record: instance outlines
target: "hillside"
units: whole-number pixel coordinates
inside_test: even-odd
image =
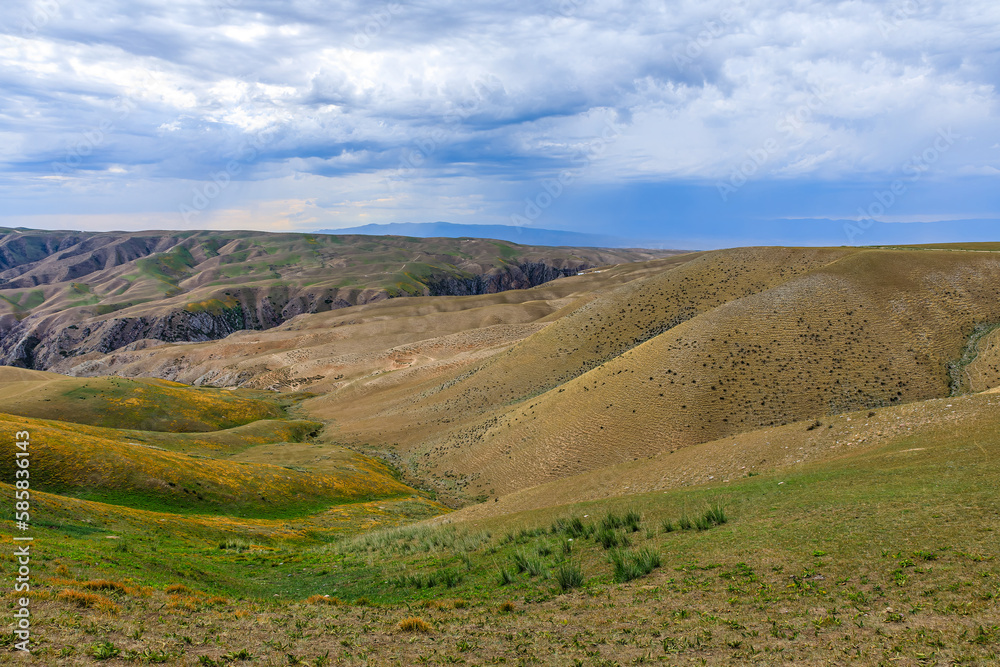
[[[989,245],[942,248],[749,248],[686,254],[583,271],[532,287],[495,293],[386,299],[297,317],[265,330],[239,331],[218,341],[145,343],[66,357],[57,366],[75,377],[18,368],[0,368],[1,428],[32,432],[32,530],[39,544],[54,545],[33,569],[35,618],[48,632],[38,654],[45,664],[83,664],[110,657],[130,662],[324,664],[518,663],[542,655],[547,664],[829,664],[832,655],[854,664],[993,664],[1000,627],[996,598],[1000,405],[1000,256]],[[13,456],[11,438],[0,441],[0,455]],[[7,517],[0,540],[9,542],[14,526]],[[12,494],[10,470],[0,488]]]
[[[852,433],[843,416],[832,429],[853,442],[833,456],[781,461],[775,468],[725,480],[696,476],[691,487],[625,489],[628,495],[580,502],[580,479],[541,508],[475,519],[463,512],[422,524],[356,533],[343,526],[372,527],[363,517],[377,516],[390,525],[399,519],[387,501],[352,506],[327,524],[159,514],[39,493],[34,502],[45,521],[35,530],[39,540],[62,545],[58,557],[38,563],[33,618],[48,631],[35,656],[45,664],[82,665],[112,655],[133,662],[174,662],[223,665],[244,660],[323,665],[334,654],[345,662],[456,663],[515,663],[528,655],[542,655],[550,665],[651,662],[755,665],[776,655],[789,664],[820,665],[841,654],[849,664],[926,664],[929,657],[943,663],[992,664],[1000,626],[995,600],[998,571],[995,534],[1000,528],[996,434],[1000,431],[996,393],[878,410],[875,417],[851,415]],[[792,424],[766,437],[803,443],[801,431],[825,447],[827,435]],[[324,544],[310,539],[319,528],[343,534]],[[715,522],[683,527],[722,505]],[[615,564],[624,561],[644,564],[637,572]],[[204,622],[213,634],[190,634]],[[905,425],[917,413],[927,418]]]
[[[44,370],[54,368],[66,358],[89,352],[106,353],[132,344],[147,345],[154,341],[202,341],[220,339],[238,330],[270,328],[303,313],[315,313],[402,296],[448,294],[482,294],[529,287],[589,268],[666,256],[676,252],[577,248],[546,248],[492,240],[286,234],[251,232],[185,232],[95,233],[0,229],[0,363]]]
[[[305,406],[319,419],[335,418],[345,440],[385,442],[425,478],[440,480],[462,497],[495,496],[559,478],[753,430],[862,408],[866,409],[950,395],[950,364],[958,363],[977,325],[1000,321],[1000,257],[994,254],[895,250],[787,251],[800,260],[799,270],[777,271],[764,260],[775,250],[712,252],[621,288],[610,298],[593,300],[506,351],[465,370],[448,381],[357,393],[334,393],[311,399]],[[768,279],[761,282],[722,270],[703,270],[712,261],[738,268],[737,257],[749,255]],[[986,363],[987,353],[973,365],[973,371]]]
[[[465,297],[420,297],[369,304],[300,318],[267,331],[239,333],[217,343],[169,345],[82,356],[63,366],[74,374],[152,375],[195,384],[311,392],[302,406],[305,415],[329,424],[330,437],[395,462],[412,482],[431,485],[457,506],[555,480],[761,429],[857,410],[904,404],[999,385],[995,322],[1000,322],[1000,255],[963,249],[904,248],[854,249],[749,248],[687,254],[559,279],[531,289]]]

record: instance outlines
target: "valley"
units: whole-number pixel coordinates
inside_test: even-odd
[[[34,591],[41,655],[52,664],[122,663],[371,665],[466,664],[991,664],[1000,635],[997,551],[1000,426],[1000,255],[994,245],[857,248],[743,248],[697,252],[538,248],[485,240],[190,234],[81,238],[21,232],[3,238],[3,365],[0,369],[3,432],[31,431],[33,527],[39,558]],[[213,326],[156,328],[182,314],[214,313]],[[82,271],[94,303],[69,303]],[[14,523],[5,517],[1,536],[10,559]],[[0,455],[13,460],[13,437],[3,436]],[[359,274],[371,259],[385,274]],[[0,485],[13,496],[11,474]]]

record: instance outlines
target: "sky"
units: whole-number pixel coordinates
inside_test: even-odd
[[[4,0],[0,28],[0,226],[84,230],[201,229],[317,230],[398,221],[525,225],[658,241],[677,247],[718,247],[756,243],[859,245],[889,242],[1000,239],[1000,108],[1000,4],[993,0],[880,2],[787,0],[608,1],[600,0],[362,2],[303,0]]]

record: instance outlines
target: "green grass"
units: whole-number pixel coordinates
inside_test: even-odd
[[[575,588],[581,587],[584,583],[584,576],[581,567],[574,563],[564,563],[559,566],[555,573],[555,578],[562,592],[567,592]]]

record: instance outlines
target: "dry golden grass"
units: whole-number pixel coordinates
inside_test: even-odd
[[[398,624],[399,631],[405,632],[430,633],[433,631],[432,626],[422,619],[418,617],[410,617],[401,620]]]
[[[164,592],[170,595],[185,595],[189,596],[194,594],[195,592],[185,585],[181,584],[171,584],[165,587]]]
[[[114,497],[117,503],[151,509],[188,508],[199,507],[207,514],[240,507],[244,513],[257,507],[274,508],[306,502],[334,504],[349,499],[410,494],[413,490],[395,480],[375,462],[365,464],[363,457],[353,455],[349,458],[355,465],[330,471],[334,474],[309,473],[269,464],[214,460],[138,445],[130,441],[129,434],[109,429],[80,428],[66,423],[20,418],[0,414],[0,426],[5,425],[12,430],[29,429],[32,434],[35,457],[32,468],[32,488],[82,494],[99,499]],[[13,456],[14,440],[0,440],[0,455]]]
[[[337,606],[341,604],[339,598],[316,594],[306,599],[306,604],[321,605],[326,605]]]
[[[126,594],[130,593],[131,588],[121,583],[104,579],[99,580],[87,581],[77,584],[81,587],[90,590],[111,591]]]
[[[62,601],[70,603],[80,608],[93,609],[106,613],[114,615],[119,613],[120,609],[113,601],[106,597],[98,594],[90,593],[70,589],[66,589],[57,594],[57,598]]]
[[[351,419],[340,432],[362,439],[396,443],[418,474],[441,481],[440,488],[461,497],[493,496],[595,469],[759,429],[856,409],[898,404],[948,395],[947,363],[958,358],[976,322],[1000,322],[1000,260],[995,254],[899,250],[748,250],[711,253],[654,277],[620,288],[611,299],[594,301],[452,382],[410,386],[410,404],[397,403],[397,394],[364,396],[370,418],[358,417],[350,402],[340,406]],[[684,307],[704,310],[667,331],[635,345],[638,324],[655,333],[657,326],[672,323]],[[583,350],[590,350],[579,364],[570,363]]]
[[[281,412],[273,403],[242,394],[192,387],[159,379],[79,378],[36,372],[26,374],[23,370],[0,367],[0,398],[5,413],[32,418],[51,419],[106,427],[178,432],[191,431],[211,431],[238,426],[262,419],[282,417]]]

